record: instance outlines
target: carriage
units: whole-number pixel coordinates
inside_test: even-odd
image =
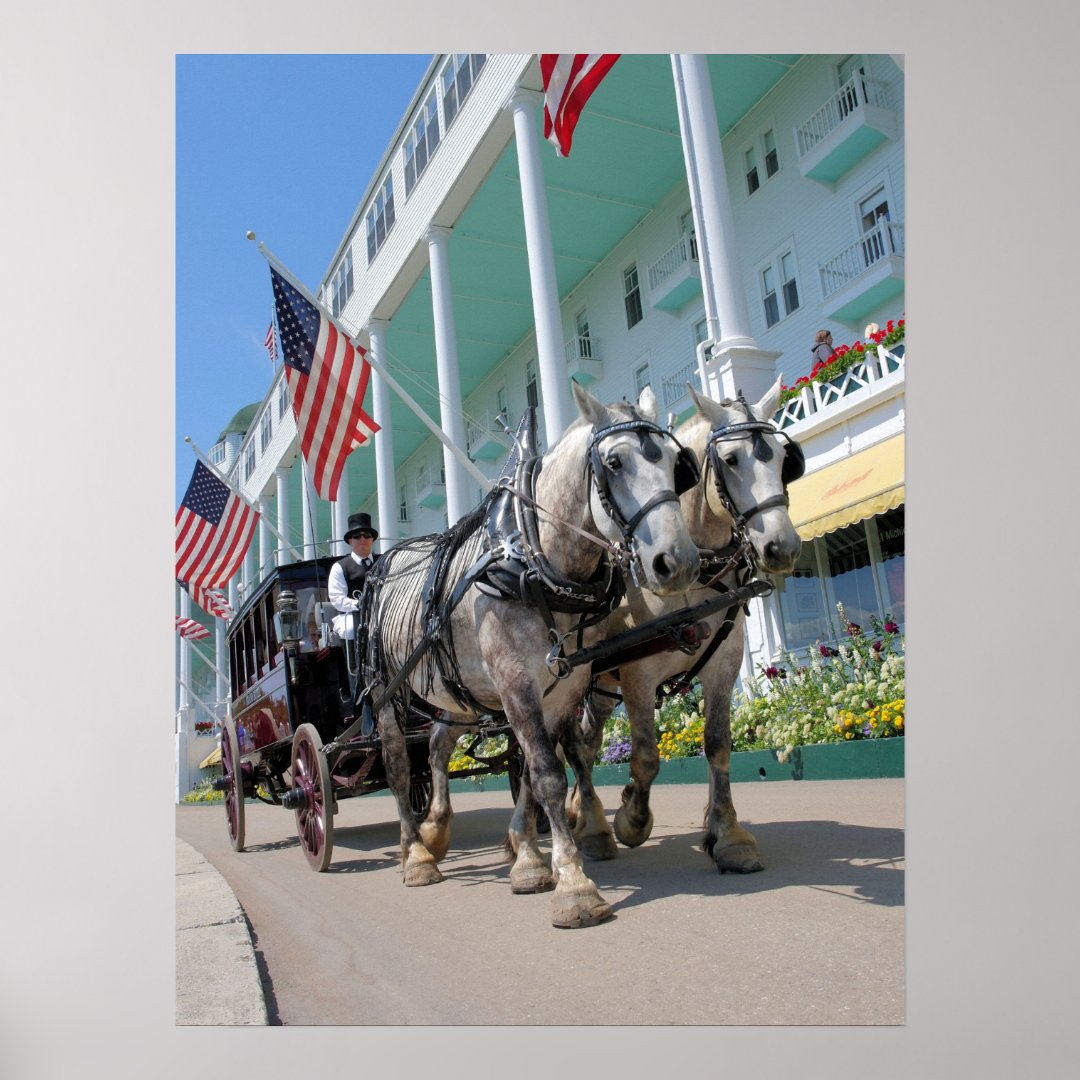
[[[358,664],[353,643],[334,634],[331,623],[335,611],[327,596],[328,576],[336,555],[276,566],[240,609],[228,628],[231,708],[221,731],[221,777],[214,785],[224,793],[228,833],[234,851],[245,849],[245,799],[250,798],[294,810],[300,846],[312,869],[323,872],[329,865],[333,848],[333,819],[339,800],[385,790],[388,784],[378,733],[346,735],[353,715]],[[517,797],[523,758],[504,717],[490,714],[481,722],[465,750],[476,764],[455,774],[461,777],[509,772],[512,799]],[[405,734],[411,768],[410,805],[419,818],[426,813],[432,793],[428,746],[433,724],[440,719],[440,711],[415,698],[410,704]],[[506,749],[483,754],[478,747],[497,735],[507,735]]]

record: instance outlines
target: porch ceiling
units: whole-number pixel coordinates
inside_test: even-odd
[[[571,156],[559,159],[547,143],[541,152],[560,297],[573,290],[685,175],[670,60],[667,55],[623,55],[590,100],[576,129]],[[516,147],[511,140],[452,227],[449,250],[462,396],[467,398],[534,328]],[[430,272],[425,269],[391,319],[387,337],[388,358],[394,375],[434,420],[439,417]],[[709,62],[720,132],[724,133],[799,60],[798,54],[711,56]],[[411,456],[430,433],[403,401],[392,395],[395,466]],[[350,468],[351,496],[357,506],[375,491],[374,454],[356,454]],[[542,138],[542,117],[537,110],[537,128]]]

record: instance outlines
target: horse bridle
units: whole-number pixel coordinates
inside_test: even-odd
[[[682,494],[697,484],[700,478],[700,470],[694,452],[685,446],[670,432],[632,411],[632,419],[611,424],[592,433],[587,446],[587,468],[601,505],[620,531],[629,556],[631,572],[636,584],[639,584],[637,569],[640,559],[637,548],[636,529],[652,509],[667,502],[678,502]],[[673,480],[674,487],[661,490],[645,502],[630,519],[626,519],[609,486],[608,473],[615,470],[601,458],[599,445],[605,438],[628,431],[636,432],[640,438],[642,454],[648,461],[655,462],[661,458],[661,451],[653,436],[658,435],[672,440],[678,448]]]

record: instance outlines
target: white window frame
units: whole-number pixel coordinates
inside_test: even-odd
[[[278,419],[282,419],[289,407],[288,379],[283,376],[279,385],[278,396]]]
[[[780,152],[778,126],[771,117],[768,122],[760,125],[753,135],[742,145],[740,160],[747,200],[751,198],[763,189],[766,185],[783,171],[783,159]],[[750,191],[749,168],[747,162],[747,155],[753,155],[753,169],[756,173],[757,186]],[[770,173],[768,167],[768,160],[770,153],[774,153],[776,158],[776,170]],[[765,137],[771,133],[773,142],[773,150],[769,150]]]
[[[375,198],[369,206],[365,216],[368,258],[369,267],[383,245],[396,220],[394,202],[392,174],[388,173],[384,181],[379,187]],[[382,236],[377,235],[381,224]]]
[[[404,523],[409,522],[408,490],[408,486],[407,482],[401,482],[399,486],[398,521]]]
[[[634,391],[634,402],[638,400],[645,387],[650,386],[652,381],[651,376],[651,366],[647,358],[633,368]]]
[[[451,54],[440,73],[439,85],[440,95],[443,105],[444,129],[448,130],[460,112],[479,76],[487,60],[487,54]],[[460,89],[467,79],[468,84],[463,93]]]
[[[637,261],[635,260],[623,269],[623,278],[624,292],[623,296],[628,332],[644,321],[644,306],[642,294],[640,273]],[[639,313],[637,318],[631,323],[630,299],[636,294],[637,309]],[[633,288],[629,288],[628,277],[632,272],[635,282]]]
[[[405,182],[405,197],[408,199],[430,161],[441,140],[441,132],[436,91],[433,89],[421,109],[406,139],[403,150],[403,158]],[[422,164],[416,163],[422,159]]]
[[[256,465],[256,449],[254,439],[245,447],[244,458],[244,481],[248,482],[254,473]]]
[[[260,451],[265,454],[273,438],[273,414],[271,408],[267,408],[262,415],[260,423]]]
[[[496,414],[502,417],[504,423],[509,427],[509,396],[506,384],[504,383],[497,387],[496,394]]]
[[[354,286],[353,261],[350,247],[341,261],[334,276],[332,284],[332,315],[336,318],[344,308],[352,294]]]
[[[540,390],[537,371],[536,359],[530,359],[526,362],[525,369],[525,378],[526,400],[527,404],[539,409],[540,405]],[[536,397],[535,402],[530,400],[530,396]],[[532,395],[529,394],[532,387]]]
[[[770,330],[784,320],[805,307],[805,294],[800,285],[799,261],[793,238],[789,238],[785,243],[777,247],[767,258],[760,261],[756,268],[758,287],[762,305],[761,309],[766,330]],[[769,295],[775,296],[777,318],[769,323],[768,306]],[[789,307],[787,286],[794,281],[797,302],[794,307]],[[794,268],[794,278],[784,278],[784,261],[785,257],[789,258]],[[775,286],[771,292],[766,292],[766,272],[770,272],[775,278]]]
[[[679,233],[680,237],[686,235],[689,239],[689,256],[692,261],[698,262],[698,250],[696,240],[696,229],[692,207],[681,214],[679,220]]]

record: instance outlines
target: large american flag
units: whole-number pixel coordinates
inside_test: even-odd
[[[210,636],[210,631],[200,623],[193,619],[180,616],[175,616],[176,631],[181,637],[193,640],[198,640]]]
[[[259,516],[257,511],[241,499],[201,461],[197,461],[191,481],[176,516],[176,579],[193,587],[212,588],[226,584],[238,568],[250,544]]]
[[[264,340],[264,345],[268,352],[272,364],[276,365],[278,356],[274,324],[272,320]]]
[[[336,500],[338,482],[348,454],[380,429],[364,409],[363,402],[372,371],[363,349],[355,345],[327,314],[313,304],[271,266],[273,288],[289,389],[302,455],[308,466],[317,495],[328,500]]]
[[[181,587],[190,594],[193,601],[209,614],[227,621],[233,619],[234,611],[225,594],[216,588],[204,588],[198,585],[189,586],[187,582],[181,582]]]
[[[565,157],[570,153],[573,132],[582,109],[600,82],[622,54],[539,54],[545,98],[544,107],[544,137],[554,145],[558,155]]]

